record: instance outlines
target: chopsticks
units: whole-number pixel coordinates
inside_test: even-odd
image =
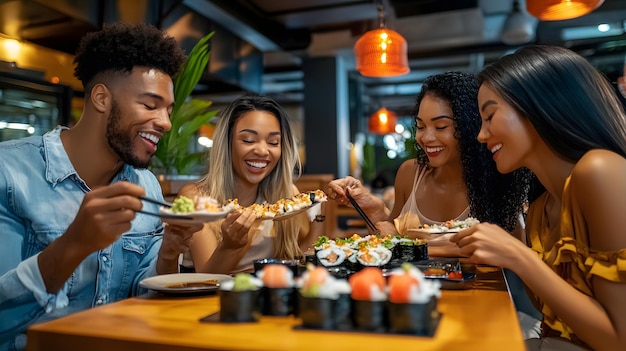
[[[174,205],[173,204],[168,202],[163,201],[151,198],[150,197],[140,196],[139,198],[144,201],[170,208]]]
[[[369,229],[375,233],[379,231],[371,220],[365,213],[363,210],[354,199],[351,195],[348,188],[346,188],[345,191],[347,197],[350,202],[357,211],[362,218],[366,223]]]

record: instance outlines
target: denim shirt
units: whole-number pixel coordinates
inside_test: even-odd
[[[47,293],[37,262],[38,254],[52,242],[63,234],[73,220],[85,195],[90,189],[74,170],[61,142],[60,134],[64,127],[59,127],[43,136],[35,136],[0,143],[0,350],[19,350],[25,347],[25,333],[28,326],[146,292],[137,285],[143,279],[156,274],[156,258],[161,244],[163,225],[159,218],[137,213],[130,230],[107,248],[92,253],[78,266],[57,294]],[[162,199],[161,189],[155,176],[149,170],[141,170],[125,165],[112,182],[127,181],[144,186],[147,196]],[[157,205],[144,204],[144,210],[157,211]]]

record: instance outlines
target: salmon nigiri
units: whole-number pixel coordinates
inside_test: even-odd
[[[413,300],[411,297],[415,295],[420,286],[420,282],[416,275],[412,273],[408,267],[403,266],[401,272],[393,274],[389,277],[389,301],[395,303],[409,303]]]
[[[440,282],[435,279],[426,279],[423,273],[416,267],[409,263],[404,263],[398,268],[393,270],[390,275],[388,287],[389,291],[389,301],[392,303],[404,304],[405,303],[423,303],[428,302],[431,298],[440,296]]]
[[[352,290],[351,295],[353,299],[367,301],[378,301],[386,299],[385,289],[386,281],[381,269],[374,267],[367,267],[354,274],[348,279]]]
[[[285,288],[294,286],[293,277],[293,273],[287,266],[279,264],[269,264],[264,267],[259,275],[265,287],[274,288]]]

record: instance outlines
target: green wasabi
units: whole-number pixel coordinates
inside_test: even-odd
[[[234,276],[234,284],[232,290],[233,291],[238,291],[257,290],[258,288],[252,283],[251,279],[251,275],[246,273],[239,273]]]
[[[172,213],[189,213],[194,211],[195,209],[194,201],[187,197],[183,196],[179,196],[173,201],[173,205],[171,209]]]

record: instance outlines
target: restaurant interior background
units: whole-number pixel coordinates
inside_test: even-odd
[[[203,35],[215,30],[211,45],[211,60],[192,97],[213,101],[216,110],[246,91],[270,95],[283,105],[295,121],[306,174],[357,175],[369,182],[376,176],[385,183],[392,184],[397,166],[413,152],[410,112],[421,83],[427,76],[450,70],[475,72],[505,54],[527,43],[562,45],[579,52],[615,82],[623,73],[626,50],[626,0],[607,0],[592,13],[575,19],[559,21],[539,21],[526,13],[525,0],[367,0],[133,0],[0,0],[0,141],[30,134],[41,134],[59,124],[72,124],[80,114],[82,103],[82,87],[73,76],[72,57],[81,36],[111,21],[146,22],[159,26],[178,39],[188,52]],[[353,49],[356,40],[367,31],[378,27],[378,7],[382,3],[385,15],[385,26],[398,32],[407,40],[410,74],[388,78],[364,77],[356,71]],[[382,106],[396,114],[398,125],[394,132],[382,135],[368,131],[368,118]],[[509,38],[518,28],[505,23],[515,12],[515,2],[524,19],[519,26],[530,30],[527,38]],[[198,136],[203,145],[194,142],[189,149],[200,150],[210,144],[210,128],[204,128]],[[200,165],[195,173],[205,171]]]

